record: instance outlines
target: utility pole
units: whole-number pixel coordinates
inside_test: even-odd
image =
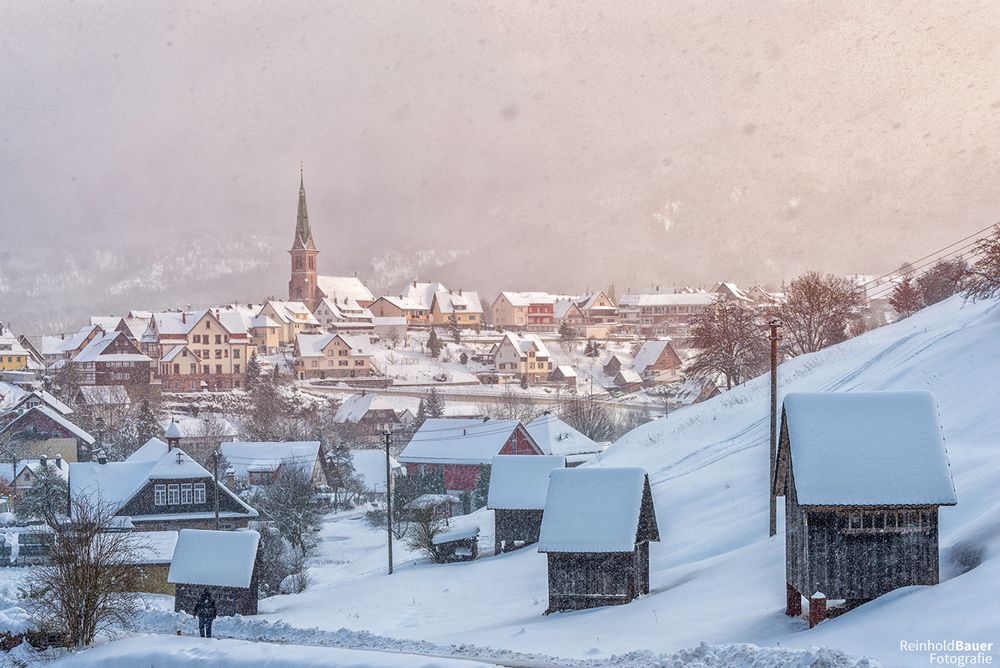
[[[214,486],[214,502],[215,524],[216,531],[221,529],[219,516],[220,512],[219,479],[219,452],[217,448],[212,455],[213,460],[214,476],[215,485]]]
[[[774,487],[776,471],[778,433],[777,420],[778,415],[777,398],[777,344],[781,338],[777,331],[780,323],[777,319],[773,319],[768,323],[769,329],[770,355],[770,435],[769,446],[770,456],[769,479],[769,536],[776,536],[776,497],[774,491]]]
[[[388,562],[388,573],[390,576],[393,572],[393,557],[392,553],[393,543],[392,525],[393,521],[392,494],[392,485],[390,455],[391,431],[387,430],[384,433],[386,472],[386,512],[387,530]]]

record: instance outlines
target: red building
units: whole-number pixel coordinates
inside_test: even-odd
[[[430,472],[439,469],[443,471],[446,493],[457,494],[472,491],[478,485],[481,466],[490,464],[495,455],[542,455],[542,451],[519,420],[489,420],[438,418],[426,420],[400,455],[399,461],[405,465],[409,475]]]

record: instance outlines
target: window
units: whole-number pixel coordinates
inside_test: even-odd
[[[216,349],[215,352],[215,359],[222,359],[222,350],[220,349]]]
[[[192,343],[200,343],[201,341],[201,337],[199,334],[195,334],[192,338]]]
[[[166,505],[166,485],[158,484],[154,488],[154,505],[159,506]]]
[[[204,504],[206,501],[206,487],[205,483],[195,483],[193,488],[194,496],[194,504]]]
[[[181,484],[181,503],[187,505],[192,504],[192,484]]]
[[[239,348],[235,348],[234,350],[233,348],[233,355],[232,355],[234,359],[240,359],[241,357],[241,351]]]
[[[216,335],[215,336],[215,343],[217,344],[221,344],[222,342],[222,335],[218,334]]]
[[[177,505],[179,502],[179,485],[175,484],[169,484],[168,487],[167,501],[168,505]]]
[[[216,367],[216,374],[222,374],[223,372],[223,367],[221,364],[217,364]]]
[[[855,510],[847,513],[846,519],[841,526],[843,531],[847,533],[889,533],[916,532],[933,528],[933,518],[932,511],[900,510]]]

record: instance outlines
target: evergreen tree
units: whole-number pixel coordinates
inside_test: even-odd
[[[523,374],[521,377],[520,382],[520,387],[523,389],[528,389],[529,387],[529,382],[527,374]]]
[[[426,418],[441,418],[444,414],[444,400],[437,391],[436,388],[431,388],[425,405],[424,407]]]
[[[427,418],[426,406],[424,401],[422,398],[419,403],[414,423],[414,428],[417,429],[422,425]]]
[[[467,365],[469,360],[469,357],[467,353],[463,351],[460,356],[459,360],[462,365]]]
[[[448,328],[453,340],[456,344],[461,342],[461,331],[456,314],[452,312],[448,319]]]
[[[905,318],[924,307],[923,299],[918,286],[908,276],[899,282],[894,289],[889,299],[889,303],[900,316]]]
[[[433,358],[436,358],[440,355],[443,345],[436,333],[436,331],[432,328],[429,335],[427,346],[428,351]]]
[[[561,342],[566,346],[567,346],[578,336],[576,331],[569,322],[564,320],[558,330]]]
[[[246,367],[246,379],[244,385],[246,391],[252,393],[259,384],[260,380],[261,367],[257,355],[256,351],[253,351]]]
[[[146,443],[148,440],[158,435],[159,431],[159,426],[148,401],[144,399],[141,404],[134,422],[134,426],[136,441],[142,444]]]
[[[481,464],[479,467],[479,475],[477,484],[472,493],[472,511],[486,506],[488,499],[491,470],[491,466],[487,464]]]
[[[599,357],[599,347],[596,341],[589,337],[586,345],[584,355],[590,357]]]

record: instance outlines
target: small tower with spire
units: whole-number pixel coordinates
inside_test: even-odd
[[[300,183],[297,218],[294,241],[289,252],[291,256],[291,270],[288,295],[290,301],[301,301],[312,308],[318,298],[316,257],[318,253],[313,238],[309,223],[305,192],[303,171],[300,166]]]

